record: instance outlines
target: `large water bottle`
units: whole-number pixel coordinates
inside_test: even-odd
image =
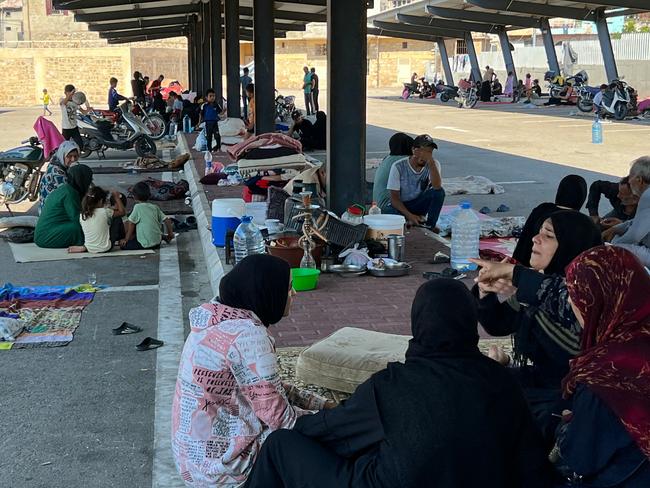
[[[479,258],[479,242],[481,226],[479,219],[472,210],[470,202],[465,201],[460,203],[460,208],[456,213],[452,223],[451,264],[452,268],[460,271],[473,270],[477,270],[477,265],[469,261],[470,258]]]
[[[213,160],[212,153],[208,150],[206,150],[204,154],[205,168],[204,176],[209,174],[212,173],[212,164]]]
[[[238,263],[246,257],[255,254],[265,254],[265,243],[261,232],[257,226],[252,222],[253,218],[250,216],[243,216],[241,224],[237,228],[234,234],[234,242],[235,262]]]
[[[186,114],[183,118],[183,131],[186,133],[190,133],[192,132],[191,121],[190,117],[187,115]]]
[[[603,144],[603,136],[602,125],[600,122],[599,117],[597,114],[595,120],[592,126],[592,144]]]

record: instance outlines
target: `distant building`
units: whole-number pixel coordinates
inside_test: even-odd
[[[7,43],[13,43],[23,39],[23,4],[22,0],[6,0],[0,2],[0,41],[3,45]]]

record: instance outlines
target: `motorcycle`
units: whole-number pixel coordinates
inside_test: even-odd
[[[544,80],[548,82],[549,94],[551,98],[560,98],[567,88],[567,85],[572,85],[577,93],[580,88],[586,84],[589,78],[587,72],[582,70],[575,75],[565,78],[559,76],[553,71],[548,71],[545,73]]]
[[[415,94],[420,94],[419,84],[420,83],[417,82],[413,83],[403,83],[404,87],[401,97],[402,97],[402,99],[406,100]]]
[[[27,140],[21,142],[22,146],[0,152],[0,204],[4,205],[12,216],[10,205],[18,204],[26,200],[37,201],[40,181],[42,177],[41,169],[46,161],[42,144],[37,137],[31,137]]]
[[[133,114],[130,108],[131,102],[125,101],[120,106],[125,129],[119,128],[109,119],[103,117],[98,113],[93,112],[88,115],[77,114],[78,125],[84,144],[80,154],[80,158],[86,158],[96,151],[100,159],[105,159],[105,149],[127,150],[134,149],[140,158],[156,153],[157,148],[154,140],[148,135],[148,131],[140,119]]]
[[[166,124],[162,115],[152,109],[146,110],[137,102],[134,102],[131,110],[133,114],[139,117],[147,130],[147,135],[154,140],[159,140],[164,137],[166,130]],[[116,130],[120,131],[124,134],[129,130],[128,125],[122,120],[122,111],[118,108],[116,111],[102,110],[96,110],[96,113],[116,124]]]
[[[579,110],[583,112],[588,113],[593,111],[594,103],[594,98],[596,94],[600,91],[600,87],[595,87],[584,85],[579,87],[577,91],[578,93],[577,106]]]
[[[629,113],[636,113],[637,109],[636,102],[636,91],[621,79],[614,79],[604,94],[600,109],[600,115],[611,115],[617,120],[624,120]]]
[[[454,86],[446,85],[440,85],[441,89],[439,93],[439,97],[441,102],[445,103],[449,101],[458,97],[459,95],[459,91],[458,87]]]
[[[478,102],[479,99],[477,85],[472,82],[464,80],[459,81],[458,98],[457,96],[458,104],[458,108],[474,108]]]
[[[291,115],[295,109],[295,96],[283,96],[276,90],[277,95],[275,101],[275,111],[276,119],[278,118],[283,122],[291,120]]]
[[[421,83],[421,85],[419,97],[421,99],[426,98],[430,98],[435,95],[435,91],[433,86],[425,79],[427,78],[422,77],[421,79],[420,77]]]

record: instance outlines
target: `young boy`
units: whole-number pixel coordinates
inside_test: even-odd
[[[161,209],[156,205],[148,202],[151,195],[149,187],[145,182],[139,182],[133,187],[132,192],[134,198],[137,202],[125,223],[126,237],[118,243],[122,250],[130,250],[153,249],[159,247],[163,239],[169,243],[174,237],[173,227],[171,219],[165,216]],[[166,228],[166,235],[163,236],[162,229],[163,223]]]
[[[44,87],[43,92],[42,100],[43,102],[43,107],[44,113],[43,111],[43,116],[46,116],[47,114],[52,115],[52,113],[49,109],[49,105],[51,102],[51,98],[47,90]]]
[[[220,104],[216,102],[216,92],[211,88],[206,91],[206,101],[202,106],[200,112],[200,116],[198,125],[200,126],[201,122],[205,122],[205,126],[207,142],[207,147],[208,151],[212,151],[213,147],[211,143],[214,135],[216,146],[216,150],[219,151],[221,146],[221,139],[218,126],[218,123],[220,116],[224,111]]]
[[[111,77],[109,82],[110,84],[108,95],[108,109],[113,112],[116,110],[120,101],[128,100],[128,98],[118,93],[116,88],[118,83],[117,78]]]

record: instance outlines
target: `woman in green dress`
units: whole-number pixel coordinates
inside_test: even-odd
[[[67,248],[71,246],[83,245],[84,237],[80,222],[81,201],[92,182],[93,172],[87,165],[77,165],[68,170],[66,183],[58,188],[49,195],[44,205],[35,230],[34,241],[38,247],[47,248]]]

